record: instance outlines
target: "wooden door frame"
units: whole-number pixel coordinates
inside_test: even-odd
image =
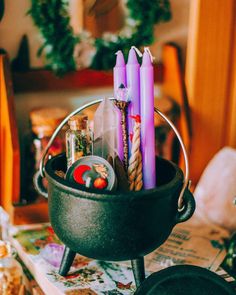
[[[235,20],[236,16],[236,2],[233,0],[216,1],[212,0],[191,0],[190,9],[190,17],[187,50],[185,79],[191,112],[193,129],[193,135],[191,143],[190,161],[191,177],[194,183],[196,183],[205,167],[214,154],[225,145],[229,145],[236,148],[236,68],[235,64],[236,60],[236,24]]]

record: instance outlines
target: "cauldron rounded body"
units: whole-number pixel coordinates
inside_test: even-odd
[[[111,261],[133,260],[148,254],[162,244],[168,237],[175,224],[187,220],[194,212],[195,204],[191,193],[186,189],[184,197],[186,202],[184,210],[179,213],[177,206],[179,194],[183,183],[183,174],[180,168],[171,162],[157,157],[157,187],[150,190],[143,190],[139,192],[130,192],[124,193],[103,191],[97,192],[77,187],[56,175],[54,170],[65,170],[66,164],[66,159],[64,154],[52,158],[48,161],[45,168],[46,176],[48,183],[48,197],[50,221],[55,232],[63,243],[71,250],[82,255],[95,259]]]

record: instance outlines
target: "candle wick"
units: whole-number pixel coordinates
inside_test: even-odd
[[[141,52],[137,47],[133,46],[132,45],[131,49],[134,49],[140,58],[141,57],[142,57],[143,54]]]
[[[155,58],[152,54],[149,48],[150,47],[144,47],[144,51],[148,53],[151,59],[152,64]]]

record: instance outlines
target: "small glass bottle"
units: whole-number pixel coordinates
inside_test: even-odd
[[[22,144],[22,164],[21,175],[21,191],[22,201],[29,203],[34,201],[39,196],[33,185],[33,177],[36,172],[39,168],[39,164],[45,149],[54,131],[65,117],[68,115],[68,110],[56,107],[49,107],[45,108],[43,107],[39,108],[32,109],[29,115],[30,123],[30,128],[29,132],[25,134],[24,141]],[[49,150],[48,155],[49,158],[65,151],[65,130],[61,130],[53,142]],[[43,181],[46,187],[46,180],[45,177]]]
[[[35,109],[30,112],[30,117],[32,132],[33,145],[35,165],[35,170],[38,170],[40,161],[43,153],[53,133],[58,126],[61,122],[67,115],[68,111],[61,108],[54,107],[50,108],[43,108]],[[63,152],[64,148],[64,135],[62,130],[57,136],[53,142],[49,150],[49,156],[51,157]]]
[[[8,242],[0,241],[0,294],[3,295],[15,295],[24,294],[23,275],[23,271],[21,266],[17,260],[12,257],[10,244]]]
[[[71,117],[68,122],[69,128],[66,132],[66,146],[67,164],[67,168],[69,168],[75,161],[84,156],[92,155],[93,153],[93,135],[91,130],[89,129],[88,124],[88,116],[86,115],[76,115],[72,117]]]

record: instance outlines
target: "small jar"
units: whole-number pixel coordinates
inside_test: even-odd
[[[35,170],[39,169],[39,164],[43,153],[53,133],[60,123],[66,117],[67,113],[64,109],[58,108],[40,108],[30,112],[30,117],[33,135],[33,145],[35,164]],[[50,148],[48,153],[49,157],[54,156],[64,151],[65,148],[63,131],[55,138]]]
[[[35,200],[38,195],[34,188],[33,183],[33,177],[36,172],[39,168],[39,164],[42,157],[44,151],[52,135],[55,130],[61,122],[68,114],[67,110],[59,108],[39,108],[33,109],[30,113],[30,125],[31,129],[30,133],[26,135],[25,140],[24,156],[23,161],[24,162],[23,167],[21,174],[22,176],[22,190],[21,194],[22,196],[23,202],[31,202]],[[49,150],[47,158],[49,158],[65,151],[65,130],[62,130],[54,140]],[[44,178],[44,184],[46,187],[46,181]]]
[[[71,117],[68,122],[69,128],[66,132],[66,146],[67,164],[67,168],[69,168],[75,161],[84,156],[92,155],[93,153],[93,136],[92,132],[89,128],[88,123],[88,116],[86,115],[76,115],[72,117]]]
[[[23,271],[21,266],[17,260],[12,257],[10,244],[8,242],[0,241],[0,294],[3,295],[15,295],[24,294],[23,275]]]

